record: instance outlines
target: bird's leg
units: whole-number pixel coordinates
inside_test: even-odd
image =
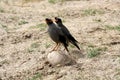
[[[56,49],[57,51],[60,45],[60,43],[58,43],[58,47],[57,45]]]
[[[57,46],[58,46],[58,42],[56,45],[52,50],[53,51],[55,51]]]

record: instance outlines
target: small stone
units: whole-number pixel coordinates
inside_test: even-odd
[[[71,59],[66,55],[64,51],[54,51],[50,53],[47,55],[47,58],[50,64],[55,65],[60,65],[58,64],[62,65],[65,65],[66,63],[70,63]]]

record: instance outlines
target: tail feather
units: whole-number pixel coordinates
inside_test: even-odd
[[[66,44],[63,44],[65,48],[67,51],[68,53],[69,51]]]
[[[71,41],[71,43],[75,46],[80,50],[80,49],[76,42]]]
[[[68,44],[66,40],[64,42],[63,40],[63,45],[67,51],[68,52],[69,52],[68,47],[67,49],[68,45]]]
[[[68,48],[66,47],[68,47],[68,43],[66,39],[66,37],[59,35],[59,39],[60,41],[63,45],[67,51],[68,52],[69,52]]]
[[[79,46],[77,45],[78,41],[76,40],[75,39],[72,35],[69,35],[68,38],[70,42],[80,50]]]
[[[68,35],[68,39],[71,41],[76,42],[78,43],[77,39],[76,41],[75,39],[72,35]]]

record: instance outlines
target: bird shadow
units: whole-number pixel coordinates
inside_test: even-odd
[[[84,58],[85,56],[82,51],[76,50],[72,50],[70,53],[71,56],[75,59]]]
[[[77,50],[73,50],[69,52],[69,55],[67,55],[71,61],[71,63],[70,61],[67,65],[66,63],[66,66],[73,66],[78,65],[76,66],[80,65],[78,66],[82,65],[81,66],[83,65],[81,63],[77,63],[77,60],[81,58],[84,58],[85,56],[82,51]]]

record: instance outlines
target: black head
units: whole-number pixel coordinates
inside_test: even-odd
[[[47,24],[52,24],[53,23],[52,19],[46,18],[45,21]]]
[[[55,22],[58,23],[62,23],[62,20],[60,18],[56,17],[55,18]]]

